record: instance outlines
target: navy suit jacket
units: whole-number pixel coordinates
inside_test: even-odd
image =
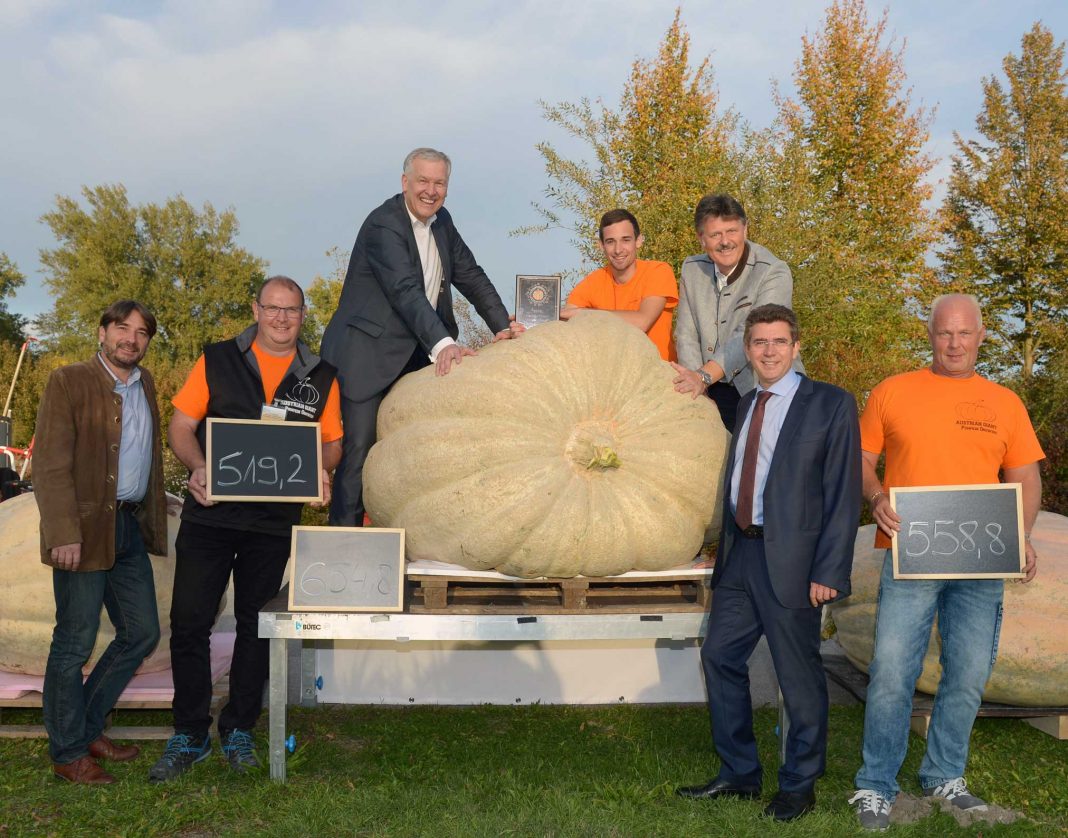
[[[402,194],[395,195],[369,214],[356,238],[338,306],[327,327],[322,340],[321,355],[337,368],[341,395],[353,401],[363,401],[390,388],[418,346],[428,353],[442,338],[459,336],[453,310],[453,285],[469,300],[494,334],[509,327],[509,317],[500,296],[464,242],[445,208],[439,210],[432,228],[444,272],[436,311],[426,297],[423,271],[411,223]]]
[[[802,376],[776,443],[763,495],[763,521],[765,550],[772,588],[781,606],[792,608],[812,607],[808,595],[811,581],[836,589],[840,598],[850,592],[850,576],[861,505],[861,451],[856,401],[851,394],[837,387]],[[731,482],[739,435],[732,437],[722,492],[723,524],[717,561],[711,583],[714,589],[730,556],[736,529],[730,505]],[[739,426],[747,413],[756,393],[755,388],[742,398],[738,408]]]

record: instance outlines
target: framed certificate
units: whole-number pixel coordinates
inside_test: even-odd
[[[516,275],[516,321],[528,328],[547,322],[559,320],[561,301],[561,275]]]

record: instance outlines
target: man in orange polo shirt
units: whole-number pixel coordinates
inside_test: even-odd
[[[891,487],[1020,483],[1025,538],[1025,583],[1033,580],[1038,559],[1030,539],[1042,498],[1039,462],[1045,458],[1023,402],[1014,392],[979,375],[975,370],[980,346],[986,334],[978,301],[971,295],[947,294],[933,301],[927,328],[933,357],[931,367],[886,378],[872,390],[860,422],[864,491],[877,527],[876,548],[887,548],[881,576],[874,651],[867,694],[862,765],[855,778],[856,792],[851,800],[862,828],[881,831],[889,826],[890,811],[900,788],[896,779],[907,753],[913,694],[936,615],[940,638],[941,673],[919,776],[925,796],[945,799],[958,810],[986,810],[987,804],[968,789],[964,776],[972,727],[995,659],[1002,617],[1003,579],[973,578],[896,579],[894,573],[890,541],[902,522],[887,497]],[[880,480],[876,465],[885,451],[885,476]]]
[[[233,501],[219,504],[208,500],[204,449],[207,417],[320,422],[325,503],[329,501],[329,476],[340,458],[342,431],[336,369],[313,353],[299,338],[305,312],[303,291],[291,278],[277,275],[265,281],[252,305],[255,324],[233,339],[206,346],[181,391],[173,398],[174,412],[169,428],[169,443],[176,456],[191,471],[177,539],[170,642],[174,690],[173,709],[175,732],[149,774],[151,782],[163,782],[176,778],[211,753],[210,632],[232,572],[237,633],[229,678],[230,695],[218,723],[223,752],[233,770],[241,772],[258,764],[250,734],[262,710],[262,695],[268,667],[268,642],[258,638],[258,613],[279,590],[289,555],[292,526],[300,522],[302,503]]]
[[[599,226],[599,241],[607,261],[606,266],[592,272],[573,289],[561,314],[561,319],[568,320],[583,309],[610,311],[648,334],[664,360],[675,361],[676,356],[672,332],[672,311],[678,303],[678,287],[672,268],[665,262],[637,260],[637,254],[643,242],[638,222],[634,215],[625,209],[615,209],[603,214]]]

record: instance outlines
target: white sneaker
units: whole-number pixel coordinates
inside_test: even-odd
[[[889,817],[892,803],[873,790],[862,789],[856,791],[849,803],[854,804],[854,808],[862,828],[874,831],[886,831],[889,826]]]
[[[938,786],[924,789],[924,795],[928,797],[940,797],[946,799],[955,807],[964,811],[986,811],[988,807],[985,801],[970,793],[963,777],[958,777]]]

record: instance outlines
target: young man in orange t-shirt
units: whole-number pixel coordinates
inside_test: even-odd
[[[878,526],[876,547],[889,547],[892,534],[900,530],[900,518],[892,508],[887,493],[891,487],[988,484],[1000,481],[1021,484],[1026,557],[1024,582],[1030,582],[1036,571],[1036,556],[1030,538],[1041,500],[1039,461],[1045,458],[1023,404],[1015,393],[975,373],[978,349],[985,336],[979,305],[973,296],[950,294],[933,301],[928,327],[932,356],[931,368],[889,377],[874,388],[860,421],[864,492]],[[899,787],[896,778],[905,757],[914,688],[920,673],[936,613],[940,632],[942,672],[919,776],[925,795],[947,800],[958,810],[986,810],[986,803],[968,790],[964,777],[970,734],[996,654],[1004,583],[1002,579],[894,579],[891,551],[887,550],[881,578],[875,644],[866,703],[862,766],[856,775],[853,802],[862,828],[884,830]],[[885,481],[880,480],[875,468],[882,451],[886,452]]]
[[[599,241],[607,261],[606,266],[592,272],[573,289],[560,316],[562,320],[568,320],[583,309],[610,311],[648,334],[664,360],[674,361],[676,357],[672,332],[672,311],[678,303],[678,287],[673,271],[666,262],[637,260],[637,254],[643,242],[638,222],[634,215],[625,209],[615,209],[603,214],[599,226]]]
[[[268,667],[268,643],[258,638],[258,613],[279,590],[290,552],[291,528],[300,521],[302,503],[237,501],[216,503],[207,499],[205,447],[206,417],[256,420],[269,417],[284,421],[312,421],[321,423],[324,504],[329,501],[330,487],[328,475],[340,459],[342,431],[336,370],[298,339],[306,310],[302,288],[288,277],[274,276],[263,284],[252,307],[256,323],[235,338],[208,345],[173,402],[175,409],[169,428],[169,445],[189,471],[188,488],[175,545],[176,559],[171,614],[171,655],[174,696],[172,704],[175,732],[149,774],[151,782],[166,782],[177,777],[210,754],[211,691],[209,638],[221,598],[232,573],[236,635],[229,678],[229,699],[217,720],[223,752],[232,769],[240,773],[258,764],[250,734],[262,709],[262,695]]]

